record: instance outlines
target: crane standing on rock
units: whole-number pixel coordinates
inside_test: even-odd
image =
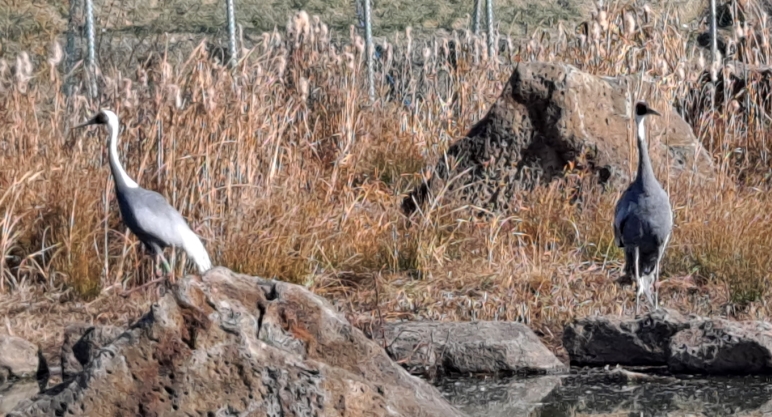
[[[166,274],[171,273],[171,268],[162,251],[169,246],[183,248],[196,265],[201,275],[213,267],[205,248],[198,236],[191,230],[182,215],[166,201],[162,195],[154,191],[141,188],[135,181],[130,178],[119,161],[117,146],[119,127],[119,120],[116,114],[109,110],[103,109],[88,121],[75,127],[79,128],[91,125],[107,125],[109,133],[109,161],[121,214],[124,223],[155,256],[156,271],[159,257]]]
[[[647,115],[660,115],[648,106],[646,102],[640,101],[635,106],[635,116],[639,157],[637,176],[622,195],[616,206],[614,220],[614,235],[617,246],[623,248],[625,253],[625,264],[624,271],[627,276],[634,275],[638,287],[636,295],[636,315],[639,314],[640,294],[645,294],[650,304],[658,309],[658,297],[656,285],[660,272],[660,263],[670,238],[673,224],[672,211],[668,196],[654,175],[647,147],[644,119]],[[652,301],[652,287],[654,287],[654,295]]]

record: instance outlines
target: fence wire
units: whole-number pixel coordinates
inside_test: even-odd
[[[170,61],[183,61],[203,40],[209,57],[232,68],[238,64],[241,50],[246,51],[264,39],[264,35],[257,36],[254,30],[244,30],[243,26],[260,26],[253,3],[245,1],[237,4],[232,0],[218,0],[220,8],[213,8],[207,3],[186,3],[182,0],[154,0],[149,3],[145,0],[70,0],[66,42],[66,72],[69,76],[64,89],[71,96],[79,79],[92,99],[98,97],[102,68],[118,69],[127,73],[132,69],[146,65],[158,56]],[[426,67],[431,64],[430,51],[446,50],[445,59],[460,52],[457,44],[426,37],[421,40],[413,40],[407,28],[408,38],[399,57],[408,60],[400,67],[388,67],[396,62],[394,53],[382,38],[378,43],[372,34],[380,29],[374,25],[373,15],[380,12],[371,0],[355,0],[351,6],[350,26],[352,30],[362,31],[364,61],[362,78],[371,101],[377,99],[376,90],[386,85],[389,96],[401,95],[406,103],[415,103],[420,78],[428,74]],[[487,56],[493,58],[500,46],[496,43],[493,0],[469,0],[467,15],[473,32],[465,36],[475,63],[479,62],[479,44],[469,38],[480,36],[481,44],[487,46]],[[286,12],[289,25],[299,14],[281,9],[277,11],[259,10],[264,15]],[[145,9],[143,14],[136,9],[141,1],[145,7],[157,8],[157,15]],[[487,29],[484,34],[480,34],[483,12]],[[387,66],[382,62],[387,52],[391,55]],[[82,58],[85,62],[81,67],[77,64]],[[339,46],[346,39],[337,39]],[[421,69],[416,73],[416,62]]]

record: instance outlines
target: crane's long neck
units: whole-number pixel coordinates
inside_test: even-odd
[[[648,147],[646,137],[646,130],[644,122],[644,118],[640,116],[636,116],[637,138],[638,151],[639,156],[637,176],[637,180],[646,183],[652,181],[656,181],[648,151]]]
[[[116,117],[114,120],[111,116],[108,122],[108,126],[110,135],[109,142],[109,161],[115,184],[117,189],[133,188],[137,188],[138,184],[132,179],[128,175],[120,162],[118,154],[117,147],[119,125]]]

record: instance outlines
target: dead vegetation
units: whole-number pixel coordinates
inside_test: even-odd
[[[101,321],[134,318],[152,295],[137,292],[130,300],[115,295],[153,279],[150,259],[121,223],[106,160],[105,131],[72,132],[69,128],[94,112],[99,103],[116,111],[124,125],[119,148],[128,172],[139,184],[163,193],[202,237],[214,263],[237,271],[303,284],[334,301],[362,328],[378,319],[423,318],[438,320],[496,319],[526,322],[548,341],[558,343],[562,325],[572,317],[590,314],[632,314],[633,290],[613,284],[622,267],[623,255],[613,244],[611,223],[613,206],[621,191],[603,192],[582,172],[567,169],[565,178],[524,194],[513,211],[477,217],[474,209],[440,197],[407,219],[399,209],[403,196],[421,180],[422,167],[433,165],[453,139],[461,137],[497,96],[516,62],[523,60],[563,61],[595,74],[611,75],[645,73],[659,85],[663,99],[690,111],[689,120],[719,167],[714,183],[699,187],[681,178],[662,179],[675,211],[674,235],[664,261],[660,300],[665,306],[702,314],[726,314],[741,318],[767,318],[772,312],[765,302],[772,263],[772,199],[769,195],[768,120],[772,105],[757,91],[768,91],[768,80],[760,73],[747,72],[743,90],[718,102],[715,111],[699,104],[712,97],[709,85],[700,75],[706,67],[699,51],[675,23],[642,10],[621,7],[598,14],[578,34],[563,30],[548,36],[540,31],[507,51],[499,63],[487,58],[483,40],[457,35],[455,63],[438,58],[449,53],[449,39],[411,46],[425,56],[420,71],[404,89],[391,90],[384,71],[379,72],[378,102],[369,104],[364,86],[361,40],[354,36],[346,48],[334,48],[316,20],[302,35],[283,43],[281,33],[266,34],[232,72],[208,59],[203,43],[184,63],[168,62],[162,55],[129,73],[103,68],[100,97],[92,101],[81,83],[70,101],[62,93],[62,76],[53,60],[33,68],[22,56],[15,62],[0,62],[0,134],[0,312],[7,330],[34,340],[54,340],[64,326],[52,316]],[[404,62],[405,36],[386,49],[385,64],[395,75],[416,70]],[[748,36],[736,40],[754,53],[745,55],[750,65],[767,65],[772,57],[768,45]],[[729,69],[716,71],[724,89],[731,89]],[[769,23],[750,28],[769,39]],[[178,253],[175,274],[184,274],[184,258]],[[74,305],[84,305],[82,313],[60,313]]]

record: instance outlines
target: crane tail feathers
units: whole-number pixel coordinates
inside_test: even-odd
[[[209,256],[203,244],[197,235],[193,231],[189,231],[185,234],[184,243],[185,241],[184,249],[189,257],[191,258],[198,268],[199,274],[203,274],[213,267]]]

